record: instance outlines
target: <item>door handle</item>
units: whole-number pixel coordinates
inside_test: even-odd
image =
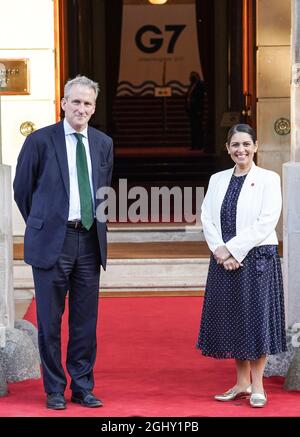
[[[27,136],[31,133],[36,130],[36,127],[34,123],[30,121],[24,121],[20,126],[20,131],[23,136]]]

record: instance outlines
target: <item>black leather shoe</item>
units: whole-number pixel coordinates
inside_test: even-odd
[[[46,404],[47,408],[51,409],[58,410],[66,409],[66,402],[63,393],[51,393],[47,394],[47,399]]]
[[[97,407],[101,407],[103,404],[101,400],[95,397],[95,395],[91,392],[86,391],[84,392],[74,392],[72,393],[71,402],[80,404],[85,407],[93,408]]]

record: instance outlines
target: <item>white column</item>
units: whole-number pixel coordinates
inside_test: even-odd
[[[2,135],[1,128],[2,124],[1,113],[1,94],[0,96],[0,166],[2,163]]]
[[[283,217],[284,267],[284,276],[286,307],[286,317],[288,327],[292,327],[294,323],[300,323],[300,220],[300,0],[292,0],[291,7],[292,20],[291,49],[292,74],[291,81],[291,161],[283,165],[283,194],[284,198]]]
[[[300,163],[296,162],[290,162],[283,165],[283,190],[284,194],[283,215],[283,246],[284,268],[284,279],[286,318],[287,326],[291,327],[296,323],[300,323],[300,233]]]
[[[292,77],[291,78],[291,161],[296,162],[300,162],[300,0],[292,0],[292,13],[291,48]]]
[[[284,387],[288,390],[292,389],[297,391],[299,376],[298,365],[295,366],[295,358],[300,352],[299,348],[294,349],[294,337],[293,326],[300,321],[300,207],[300,0],[291,0],[287,2],[291,8],[291,41],[290,48],[291,70],[290,99],[290,116],[291,128],[290,139],[291,143],[289,148],[290,152],[290,161],[284,164],[282,169],[283,191],[283,247],[284,267],[283,271],[284,279],[285,306],[287,334],[287,352],[277,355],[272,355],[268,357],[265,372],[265,376],[278,375],[286,376]],[[273,5],[273,1],[280,7],[280,0],[273,0],[267,2]],[[276,26],[274,22],[271,28],[273,32],[276,32]],[[284,63],[280,63],[282,68]]]
[[[0,164],[0,347],[5,347],[5,331],[7,327],[12,328],[14,327],[14,304],[13,281],[13,249],[12,226],[11,175],[10,167],[5,165]]]

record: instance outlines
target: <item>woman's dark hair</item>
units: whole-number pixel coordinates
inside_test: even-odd
[[[227,144],[230,144],[231,139],[233,135],[239,132],[248,133],[251,138],[253,142],[254,143],[255,143],[257,139],[256,134],[254,130],[250,125],[246,124],[237,124],[233,126],[232,126],[229,131],[227,135]]]

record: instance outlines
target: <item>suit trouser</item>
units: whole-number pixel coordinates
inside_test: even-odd
[[[67,347],[67,355],[66,366],[71,378],[71,386],[72,391],[92,390],[94,385],[93,368],[96,356],[96,329],[98,310],[98,299],[100,268],[100,253],[95,223],[90,231],[67,228],[66,234],[61,254],[54,267],[48,270],[33,267],[33,272],[36,296],[39,346],[45,391],[49,393],[56,392],[64,392],[67,382],[61,359],[61,320],[65,307],[66,295],[69,290],[69,339]]]

